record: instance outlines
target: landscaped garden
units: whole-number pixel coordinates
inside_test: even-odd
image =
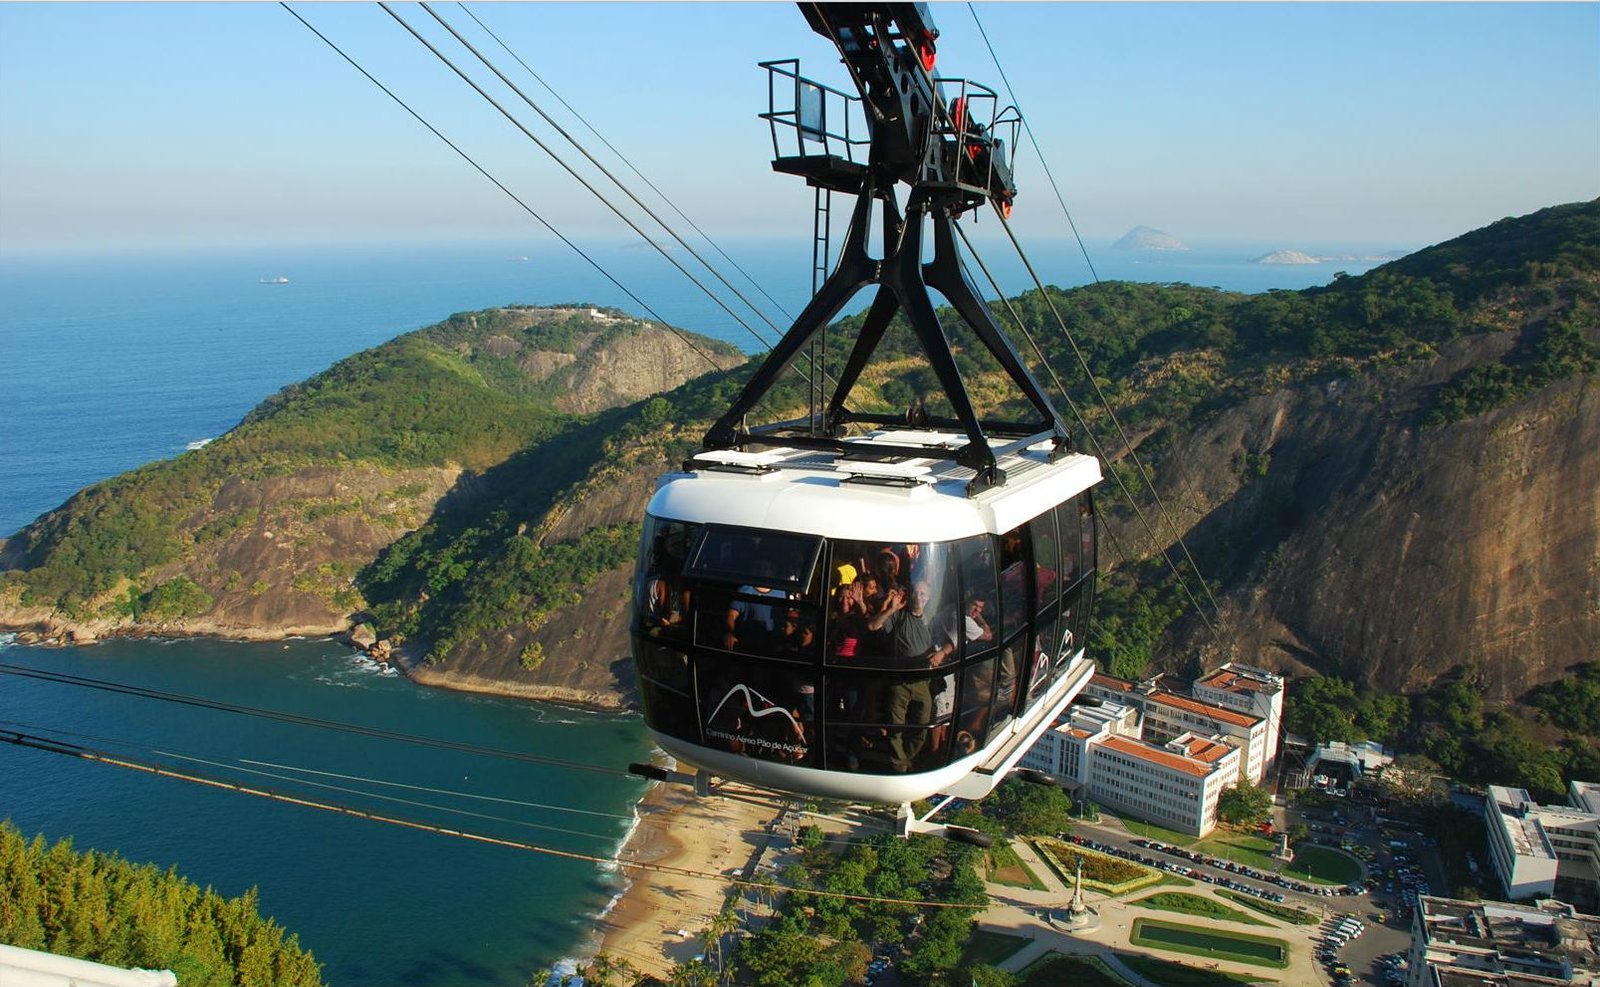
[[[1275,981],[1259,976],[1202,968],[1142,955],[1118,953],[1117,957],[1124,965],[1143,978],[1166,987],[1237,987],[1241,985],[1271,983]],[[1074,981],[1061,981],[1062,984],[1070,984]]]
[[[1280,939],[1230,931],[1225,931],[1149,918],[1134,919],[1129,941],[1134,945],[1185,953],[1217,960],[1227,960],[1282,969],[1288,966],[1289,949],[1287,943]]]
[[[1074,887],[1077,860],[1083,860],[1084,886],[1111,896],[1126,894],[1163,882],[1164,875],[1148,867],[1105,854],[1053,840],[1040,839],[1032,842],[1035,851],[1056,873],[1068,889]]]
[[[1008,886],[1043,891],[1048,889],[1018,855],[1013,847],[1005,843],[998,843],[989,851],[987,877],[989,881]]]
[[[1060,987],[1067,984],[1076,987],[1129,987],[1128,981],[1110,971],[1102,961],[1095,957],[1069,956],[1056,953],[1047,953],[1020,972],[1017,981],[1017,987]]]
[[[1210,898],[1181,892],[1160,892],[1137,900],[1133,903],[1149,908],[1163,910],[1205,918],[1230,921],[1254,925],[1264,925],[1268,924],[1246,913]]]
[[[1020,972],[1016,982],[1019,987],[1130,987],[1130,982],[1098,957],[1047,953]],[[1239,987],[1250,984],[1274,983],[1270,978],[1197,967],[1140,954],[1116,953],[1117,961],[1148,982],[1166,987]]]

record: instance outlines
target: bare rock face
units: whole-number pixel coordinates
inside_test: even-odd
[[[572,413],[585,413],[629,403],[666,390],[711,370],[704,356],[683,340],[666,331],[655,331],[616,339],[606,346],[590,349],[575,359],[565,381],[565,391],[555,402],[560,410]],[[710,353],[711,361],[722,370],[737,365],[745,358],[728,354]]]
[[[1165,456],[1156,476],[1170,504],[1202,500],[1203,519],[1188,532],[1191,547],[1230,544],[1252,571],[1225,601],[1221,633],[1233,656],[1289,670],[1337,674],[1389,692],[1422,688],[1459,664],[1476,664],[1495,698],[1509,698],[1593,658],[1600,635],[1600,382],[1592,377],[1562,381],[1506,408],[1442,427],[1420,425],[1430,390],[1462,367],[1495,357],[1511,340],[1492,335],[1458,341],[1432,364],[1392,368],[1355,379],[1300,386],[1257,398],[1220,415]],[[1264,477],[1238,467],[1244,453],[1258,457]]]

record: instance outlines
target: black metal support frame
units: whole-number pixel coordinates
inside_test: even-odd
[[[799,157],[778,157],[774,168],[803,176],[815,187],[856,194],[856,201],[835,268],[735,400],[703,438],[707,450],[780,445],[850,452],[842,437],[849,423],[957,430],[967,438],[959,448],[873,445],[883,453],[953,460],[975,471],[971,493],[1006,481],[987,434],[1013,439],[1007,449],[1051,439],[1057,452],[1070,448],[1067,427],[963,270],[954,230],[957,214],[988,201],[1007,208],[1014,192],[1000,142],[971,119],[968,84],[962,82],[961,121],[951,119],[930,68],[935,31],[924,7],[911,4],[801,5],[814,29],[835,41],[857,84],[871,137],[867,164],[829,153],[808,154],[802,137]],[[822,415],[811,413],[805,423],[789,422],[746,428],[743,421],[793,363],[856,294],[873,283],[879,287]],[[934,419],[920,406],[900,417],[851,411],[847,400],[895,315],[904,311],[955,417]],[[939,291],[1036,411],[1035,420],[1011,422],[978,419],[928,289]],[[881,210],[883,257],[875,260],[867,251],[874,204]],[[798,75],[798,62],[762,63],[793,82],[797,105],[801,86],[816,86]],[[773,124],[802,129],[798,106],[791,112],[771,108],[763,117]],[[986,185],[962,182],[963,171],[981,158]],[[922,264],[923,237],[928,226],[933,230],[933,260]],[[900,181],[912,187],[902,216],[896,191]]]
[[[950,212],[929,189],[913,190],[905,218],[900,213],[893,189],[879,190],[869,185],[859,192],[836,268],[703,441],[706,449],[741,448],[750,445],[786,445],[847,452],[842,436],[848,423],[955,428],[967,436],[967,444],[947,456],[975,471],[974,490],[1005,482],[986,435],[1054,440],[1059,450],[1068,446],[1067,427],[962,270]],[[839,377],[819,428],[793,430],[794,422],[775,428],[744,429],[739,425],[787,371],[795,359],[855,295],[873,283],[880,286]],[[847,400],[895,314],[904,311],[956,416],[950,419],[851,412]],[[944,296],[1034,408],[1039,416],[1027,422],[978,419],[928,289],[932,287]],[[867,246],[873,201],[881,202],[884,258],[871,258]],[[933,227],[934,256],[928,264],[921,263],[924,225]],[[940,449],[905,447],[902,454],[941,459]]]

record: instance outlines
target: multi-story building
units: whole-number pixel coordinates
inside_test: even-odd
[[[1600,881],[1600,811],[1600,785],[1575,781],[1569,789],[1569,806],[1538,805],[1525,790],[1492,785],[1487,790],[1484,809],[1491,861],[1509,899],[1554,896],[1558,880],[1586,884],[1591,892]]]
[[[1164,742],[1188,732],[1221,737],[1241,750],[1240,777],[1257,785],[1264,781],[1267,766],[1275,755],[1275,742],[1271,740],[1271,721],[1259,715],[1215,705],[1160,688],[1155,680],[1137,683],[1097,673],[1083,691],[1083,695],[1131,706],[1139,710],[1142,721],[1142,735],[1147,741]]]
[[[1165,827],[1202,837],[1215,827],[1217,802],[1222,790],[1237,783],[1241,751],[1219,739],[1186,734],[1162,744],[1114,735],[1088,746],[1089,781],[1088,792],[1090,798],[1109,807]]]
[[[1092,800],[1116,811],[1201,837],[1215,827],[1217,801],[1223,789],[1237,783],[1241,751],[1220,737],[1186,733],[1160,744],[1139,739],[1140,721],[1136,708],[1107,700],[1099,707],[1074,709],[1070,717],[1045,733],[1020,762],[1020,766],[1047,772],[1072,789],[1076,797]]]
[[[1270,768],[1275,761],[1282,729],[1286,681],[1280,676],[1256,667],[1230,662],[1194,681],[1190,693],[1202,702],[1262,718],[1266,723],[1265,749],[1267,753],[1265,767]]]
[[[1410,987],[1544,987],[1548,985],[1600,985],[1600,918],[1578,913],[1571,905],[1547,899],[1528,906],[1489,901],[1474,902],[1425,896],[1420,898],[1412,921],[1413,940],[1409,957]]]
[[[1166,691],[1154,691],[1144,698],[1143,737],[1159,743],[1190,732],[1220,736],[1241,751],[1240,777],[1254,784],[1261,784],[1264,779],[1269,750],[1267,721],[1262,717],[1216,706],[1189,697]]]
[[[1070,713],[1053,729],[1045,732],[1019,763],[1020,767],[1042,771],[1051,775],[1083,797],[1088,797],[1089,771],[1088,745],[1113,735],[1139,737],[1139,717],[1136,708],[1113,702],[1104,702],[1099,707],[1072,707]]]

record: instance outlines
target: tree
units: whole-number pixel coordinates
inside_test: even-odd
[[[1292,846],[1304,841],[1309,838],[1310,832],[1309,827],[1304,823],[1295,823],[1288,828],[1287,833],[1288,843]]]
[[[1297,681],[1292,688],[1284,717],[1287,729],[1319,743],[1360,739],[1361,733],[1355,722],[1355,714],[1360,704],[1353,685],[1345,680],[1331,677],[1317,677]]]
[[[1217,815],[1221,820],[1238,825],[1252,825],[1270,820],[1271,798],[1269,793],[1247,781],[1242,781],[1236,785],[1223,791],[1218,798]]]
[[[797,835],[799,844],[805,851],[814,851],[820,848],[825,842],[824,832],[818,825],[808,823],[799,827]]]
[[[967,969],[965,976],[960,980],[969,980],[973,987],[1016,987],[1017,982],[1017,975],[997,967],[985,964],[977,964]]]
[[[998,820],[1009,830],[1020,835],[1053,835],[1071,828],[1071,800],[1060,788],[1008,779],[979,804],[984,813]]]

